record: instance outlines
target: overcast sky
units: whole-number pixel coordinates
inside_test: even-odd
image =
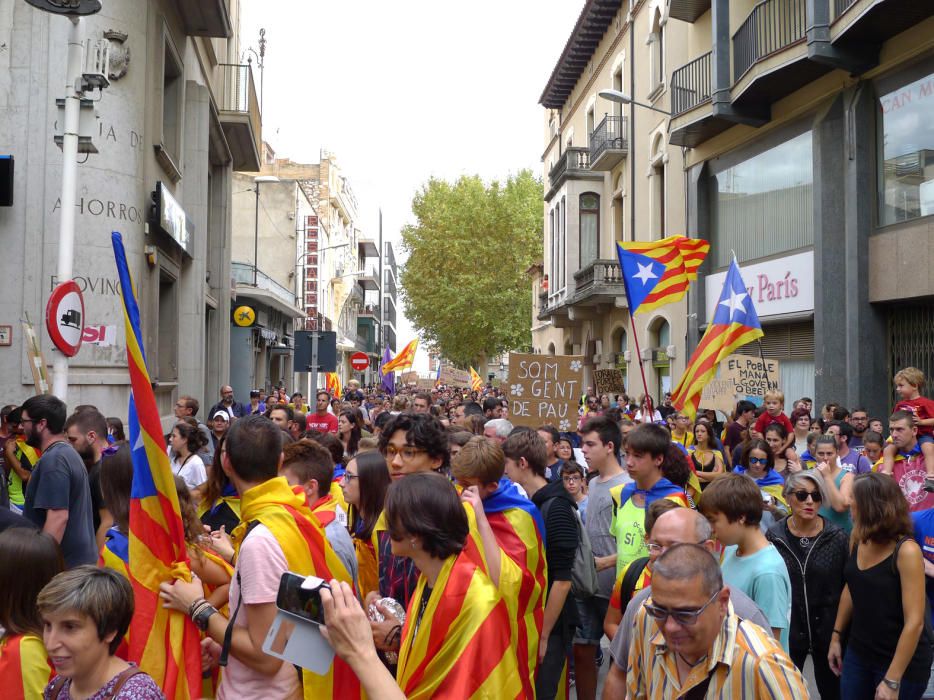
[[[279,156],[302,162],[317,162],[321,148],[334,153],[360,204],[361,228],[375,239],[378,233],[378,210],[382,207],[384,239],[398,243],[400,227],[412,221],[411,198],[430,176],[453,180],[463,174],[478,174],[486,180],[503,179],[525,167],[540,175],[545,113],[537,101],[581,10],[582,0],[477,0],[468,4],[442,0],[403,0],[393,3],[364,0],[337,2],[278,0],[241,0],[240,46],[257,48],[259,28],[265,28],[267,40],[264,77],[263,136]],[[416,335],[410,324],[399,319],[397,350]],[[422,351],[415,368],[427,372],[427,358]]]

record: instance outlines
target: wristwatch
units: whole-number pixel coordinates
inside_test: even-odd
[[[895,691],[898,691],[900,687],[900,681],[891,680],[887,678],[883,678],[882,682],[889,688]]]

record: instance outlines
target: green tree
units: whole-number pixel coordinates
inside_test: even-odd
[[[531,286],[526,270],[542,258],[543,183],[525,169],[502,184],[496,181],[486,185],[478,176],[462,177],[453,183],[431,178],[414,197],[412,207],[418,223],[404,227],[401,241],[409,256],[399,278],[407,314],[424,342],[461,367],[509,350],[531,345]]]

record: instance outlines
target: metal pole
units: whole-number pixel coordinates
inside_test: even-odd
[[[58,282],[72,279],[73,267],[77,173],[79,117],[81,92],[80,87],[83,52],[80,18],[70,18],[71,24],[69,32],[67,55],[65,104],[62,151],[63,160],[59,240],[59,250],[57,266]],[[53,393],[63,401],[67,401],[68,379],[68,359],[61,351],[53,354]]]
[[[311,333],[311,365],[310,370],[312,373],[313,382],[316,394],[319,389],[318,378],[318,349],[319,331],[317,329]]]
[[[256,200],[255,209],[254,243],[254,263],[253,284],[254,288],[258,286],[258,231],[259,218],[260,196],[260,182],[254,179],[254,188]]]

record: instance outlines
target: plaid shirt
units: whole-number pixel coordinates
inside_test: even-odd
[[[801,674],[776,640],[766,631],[754,624],[736,617],[731,602],[720,631],[711,648],[706,663],[695,666],[682,684],[679,678],[676,654],[668,649],[664,637],[653,618],[642,607],[636,614],[627,668],[628,697],[634,700],[675,700],[710,676],[711,680],[704,700],[746,700],[756,698],[781,698],[785,700],[806,700],[809,696],[807,686]]]

